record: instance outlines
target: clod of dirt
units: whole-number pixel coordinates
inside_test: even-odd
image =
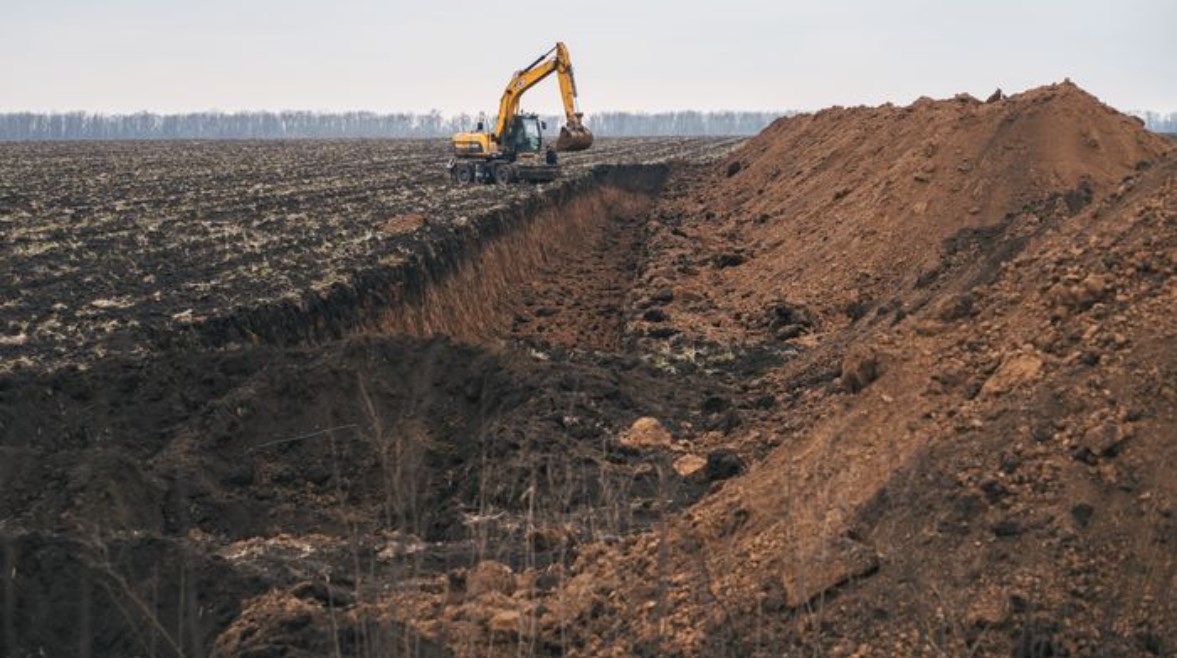
[[[1071,507],[1071,515],[1076,525],[1080,528],[1086,528],[1090,523],[1095,511],[1092,505],[1085,503],[1079,503]]]
[[[708,453],[704,470],[704,475],[707,480],[712,482],[729,479],[738,475],[744,471],[746,467],[742,458],[735,452],[728,450],[718,450]]]
[[[786,608],[795,610],[807,605],[814,605],[817,598],[854,579],[872,575],[879,568],[879,557],[873,549],[848,538],[839,538],[817,554],[815,560],[805,565],[787,564],[783,567],[784,601]]]
[[[841,383],[846,390],[852,393],[856,393],[862,390],[878,379],[882,372],[881,362],[878,354],[872,349],[864,347],[855,347],[847,353],[841,364]]]
[[[664,304],[672,302],[675,297],[675,291],[670,287],[662,287],[653,291],[650,297],[650,299],[653,303]]]
[[[393,217],[379,227],[381,231],[391,234],[409,233],[425,225],[427,220],[421,213],[408,213]]]
[[[730,409],[732,405],[730,398],[720,395],[709,395],[703,401],[700,408],[703,414],[713,415],[721,413]]]
[[[768,324],[770,329],[777,330],[785,327],[796,326],[806,330],[813,328],[817,320],[812,311],[802,304],[785,302],[780,302],[772,305],[768,313]]]
[[[952,322],[971,317],[976,314],[976,295],[970,291],[957,295],[949,296],[937,305],[936,317],[940,320],[946,322]]]
[[[1043,360],[1037,354],[1015,354],[1006,359],[997,370],[985,383],[982,388],[982,392],[987,395],[999,395],[1010,391],[1019,386],[1037,379],[1041,376],[1044,365]]]
[[[471,597],[476,597],[493,592],[509,596],[514,593],[516,586],[514,573],[507,565],[491,560],[484,560],[471,569],[466,576],[466,592]]]
[[[618,438],[623,445],[635,448],[669,448],[673,442],[671,434],[657,419],[650,417],[640,417]]]
[[[642,319],[648,322],[659,323],[668,321],[670,318],[669,314],[664,310],[656,308],[652,308],[645,311],[642,315]]]
[[[317,601],[320,605],[346,608],[355,604],[356,600],[355,592],[344,587],[317,580],[301,582],[290,589],[291,594],[298,598]]]
[[[734,267],[744,264],[748,258],[742,253],[729,252],[720,254],[713,258],[713,264],[716,269],[722,269]]]
[[[1061,283],[1052,288],[1051,293],[1053,298],[1060,304],[1076,310],[1086,310],[1106,297],[1110,291],[1107,281],[1099,275],[1091,274],[1081,281],[1070,283]]]
[[[518,639],[520,635],[520,630],[524,620],[523,619],[521,613],[517,610],[510,609],[497,611],[489,620],[489,628],[492,638],[500,642],[507,642]]]
[[[708,459],[692,454],[688,454],[680,457],[674,461],[673,467],[680,476],[685,478],[693,475],[704,469],[709,463]]]

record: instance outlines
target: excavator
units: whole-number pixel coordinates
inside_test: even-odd
[[[558,152],[584,151],[593,144],[593,135],[582,123],[583,114],[576,109],[577,91],[569,52],[564,43],[558,42],[553,48],[513,75],[501,97],[496,121],[492,129],[484,130],[481,121],[475,131],[455,134],[452,138],[454,153],[447,167],[453,180],[462,185],[478,182],[506,184],[516,181],[548,182],[559,176]],[[553,73],[557,73],[566,119],[554,147],[544,144],[542,131],[546,126],[537,115],[520,113],[520,101],[523,94]]]

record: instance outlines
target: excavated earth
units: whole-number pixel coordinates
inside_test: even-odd
[[[681,143],[649,158],[618,144],[557,187],[443,191],[420,207],[325,199],[402,189],[366,164],[346,190],[312,198],[291,164],[272,168],[287,197],[225,209],[222,243],[203,234],[192,249],[159,250],[124,227],[71,236],[68,221],[37,235],[37,209],[92,205],[101,181],[72,173],[41,207],[20,177],[4,176],[6,258],[19,277],[4,302],[6,370],[0,388],[0,655],[324,656],[1171,656],[1177,649],[1177,445],[1177,147],[1068,82],[982,103],[966,95],[902,107],[836,108],[780,120],[748,142]],[[282,224],[290,249],[257,240],[256,251],[282,267],[249,273],[230,264],[251,241],[240,232],[294,199],[307,217],[323,204],[351,212],[336,222]],[[239,154],[227,151],[187,193],[197,200],[239,183]],[[184,292],[141,276],[143,254],[160,254],[185,281],[224,281]],[[110,312],[123,323],[103,335],[76,312],[77,305]],[[70,284],[38,254],[66,253],[84,283]],[[72,331],[56,335],[47,309],[59,296]],[[131,213],[141,224],[171,205],[155,196]],[[332,230],[353,215],[367,227],[333,243]],[[117,157],[167,157],[163,145]],[[249,157],[285,158],[254,144]],[[30,156],[22,172],[52,169]]]

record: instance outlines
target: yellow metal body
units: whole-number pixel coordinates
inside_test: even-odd
[[[464,157],[489,157],[497,153],[497,144],[493,142],[489,133],[485,132],[464,132],[453,135],[452,140],[455,154]]]

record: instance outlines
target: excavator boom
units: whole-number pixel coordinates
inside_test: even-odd
[[[518,113],[520,100],[524,93],[553,73],[557,73],[566,120],[556,144],[556,151],[578,151],[588,149],[593,143],[593,135],[582,123],[583,114],[579,112],[576,104],[577,92],[573,70],[568,48],[560,41],[556,46],[538,58],[527,67],[515,73],[501,97],[497,123],[492,136],[500,143],[510,123]]]

